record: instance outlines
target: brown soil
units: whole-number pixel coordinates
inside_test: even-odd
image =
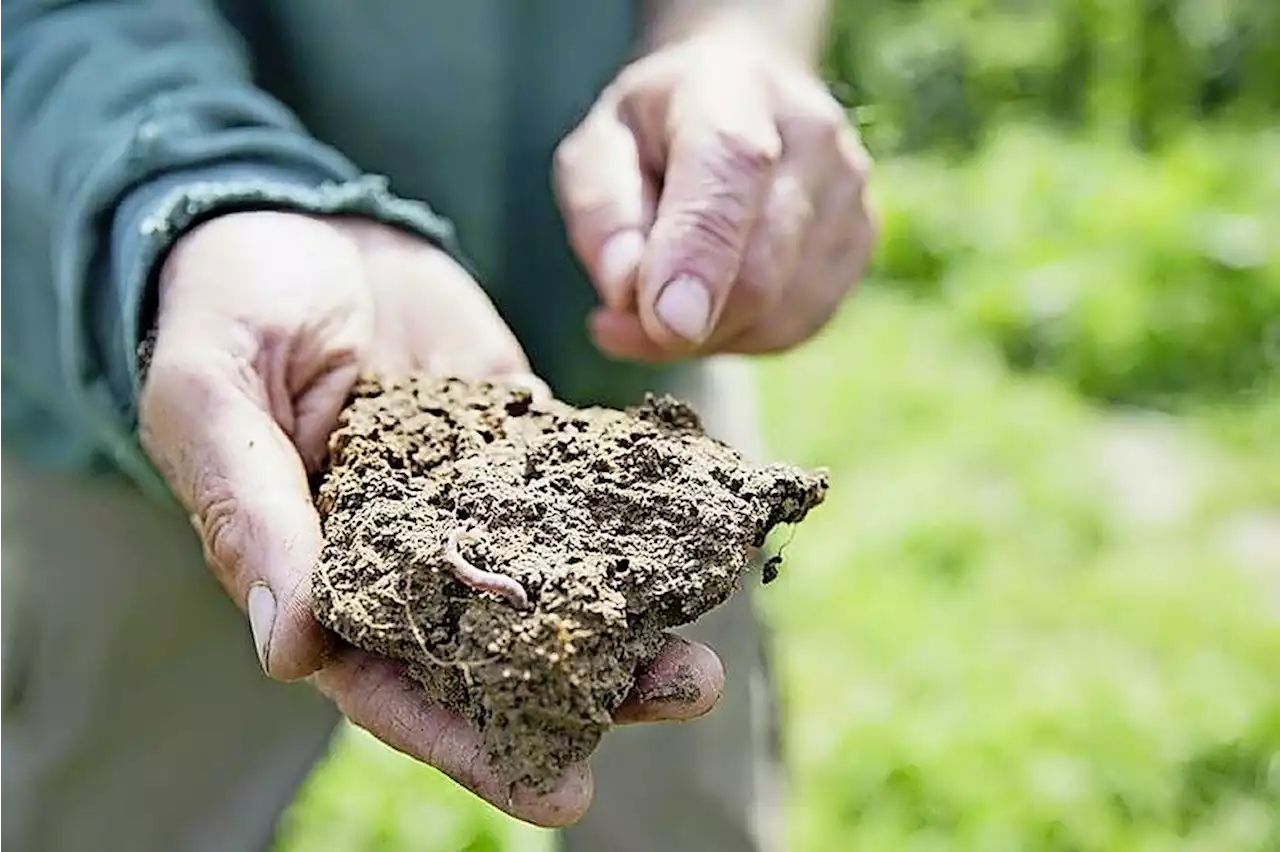
[[[632,410],[576,409],[557,401],[537,402],[521,387],[419,377],[384,386],[372,378],[359,384],[330,443],[330,464],[317,493],[326,544],[314,581],[317,614],[323,623],[356,646],[403,661],[430,696],[467,716],[483,731],[495,765],[504,778],[544,788],[571,762],[587,757],[611,723],[611,713],[631,691],[679,691],[687,685],[636,683],[636,669],[658,652],[665,630],[692,622],[730,597],[773,526],[798,522],[826,496],[827,476],[786,466],[747,464],[735,450],[704,435],[696,413],[671,397],[653,398]],[[451,537],[461,558],[476,568],[516,580],[528,594],[529,607],[494,591],[478,591],[457,580],[448,558]]]

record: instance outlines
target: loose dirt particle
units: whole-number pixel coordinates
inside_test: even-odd
[[[633,410],[577,409],[557,401],[537,402],[525,388],[418,377],[387,384],[371,378],[359,383],[330,442],[330,466],[317,488],[325,545],[313,582],[318,618],[355,646],[402,660],[432,698],[468,716],[482,731],[495,766],[508,779],[546,788],[569,763],[587,757],[611,723],[611,713],[634,687],[636,669],[655,655],[667,629],[692,622],[730,597],[773,526],[798,522],[826,496],[826,473],[745,462],[733,449],[706,436],[694,411],[671,397],[651,397]]]

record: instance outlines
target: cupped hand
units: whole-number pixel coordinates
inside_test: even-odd
[[[582,123],[560,144],[555,157],[555,187],[571,244],[595,284],[601,304],[590,320],[596,345],[613,356],[651,361],[718,352],[759,353],[783,350],[808,338],[824,325],[864,270],[875,236],[864,194],[869,160],[844,112],[814,73],[753,26],[736,21],[708,27],[704,32],[654,52],[625,69],[603,93]]]
[[[312,612],[310,574],[319,557],[322,536],[307,477],[323,461],[329,436],[356,378],[365,370],[396,374],[418,369],[465,377],[527,376],[530,368],[520,347],[478,285],[449,256],[423,240],[366,220],[316,218],[287,213],[257,212],[224,215],[198,227],[178,242],[161,269],[155,340],[140,399],[139,422],[142,445],[187,509],[204,545],[206,560],[231,597],[245,612],[266,674],[281,680],[308,679],[352,721],[402,752],[428,763],[514,816],[544,826],[567,825],[581,816],[593,796],[588,765],[571,766],[556,789],[545,795],[502,785],[486,761],[480,735],[463,718],[430,702],[396,662],[353,648],[320,626]],[[645,703],[641,690],[618,711],[618,722],[694,718],[712,707],[724,686],[722,665],[711,650],[673,637],[648,670],[639,674],[640,685],[682,670],[699,672],[700,694],[691,701],[674,704]]]

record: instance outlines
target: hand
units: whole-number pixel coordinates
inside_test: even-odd
[[[592,335],[602,351],[619,357],[650,361],[717,352],[760,353],[786,349],[820,330],[864,270],[874,238],[863,190],[870,161],[840,106],[811,71],[747,26],[736,22],[715,25],[686,41],[660,49],[625,69],[601,96],[582,124],[562,142],[555,156],[555,185],[570,241],[595,284],[602,305],[591,318]]]
[[[447,254],[412,236],[371,222],[263,212],[225,215],[198,227],[178,242],[161,270],[157,335],[140,402],[140,429],[143,446],[192,516],[210,566],[236,603],[246,610],[263,669],[282,681],[307,678],[350,719],[394,748],[429,763],[515,817],[550,827],[579,819],[592,798],[592,778],[587,765],[573,766],[549,796],[503,788],[484,759],[480,736],[463,718],[432,704],[396,663],[345,645],[318,624],[312,613],[309,576],[320,554],[321,534],[306,475],[323,460],[327,441],[354,381],[363,369],[399,373],[415,369],[472,377],[526,374],[530,368],[519,346],[477,284]],[[639,681],[639,687],[691,667],[702,676],[700,696],[681,705],[630,702],[618,712],[619,722],[692,718],[713,706],[723,687],[723,669],[710,649],[673,639]]]

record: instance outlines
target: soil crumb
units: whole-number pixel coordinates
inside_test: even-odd
[[[390,383],[367,377],[357,385],[331,439],[329,467],[319,481],[317,499],[326,544],[312,582],[319,620],[354,645],[401,661],[432,698],[465,715],[483,732],[492,762],[505,779],[545,790],[570,762],[586,758],[611,724],[611,715],[635,684],[637,668],[655,656],[666,630],[692,622],[732,596],[773,526],[800,521],[825,498],[827,473],[746,462],[732,447],[707,437],[693,409],[669,396],[651,396],[633,409],[575,408],[556,400],[536,401],[527,389],[513,385],[418,376]],[[476,586],[460,581],[459,572],[481,579]]]

